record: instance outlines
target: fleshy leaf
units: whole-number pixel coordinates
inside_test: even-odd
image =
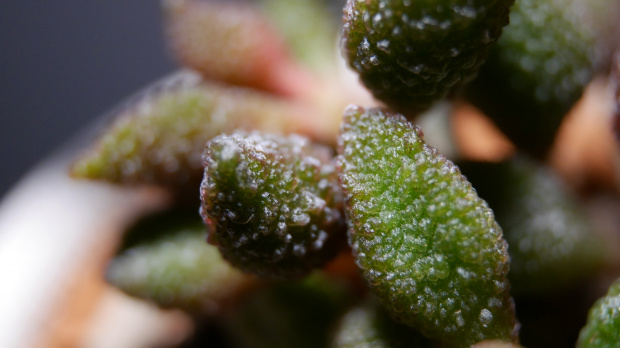
[[[620,280],[617,281],[611,285],[606,296],[602,297],[594,304],[589,313],[587,324],[581,331],[577,345],[577,348],[592,348],[615,347],[620,346]]]
[[[181,63],[202,73],[206,78],[240,86],[247,86],[281,94],[295,94],[296,90],[292,88],[296,81],[294,75],[301,74],[289,56],[287,47],[283,39],[260,10],[250,4],[238,2],[187,0],[164,1],[167,23],[167,34],[172,51]]]
[[[346,285],[317,271],[302,281],[286,282],[277,282],[270,286],[259,289],[242,300],[234,311],[229,312],[224,321],[224,326],[233,347],[256,348],[313,348],[328,347],[329,333],[338,317],[355,298],[350,292]]]
[[[510,21],[497,45],[492,51],[487,62],[480,71],[479,76],[467,89],[468,98],[495,122],[517,147],[536,157],[544,157],[552,143],[563,117],[580,97],[586,84],[590,81],[594,66],[595,45],[593,32],[585,23],[583,11],[589,1],[563,0],[518,0],[511,10]]]
[[[561,290],[576,280],[589,274],[600,266],[606,255],[604,244],[596,234],[592,233],[593,228],[577,202],[560,180],[549,168],[539,167],[524,158],[517,158],[503,163],[466,163],[461,166],[463,172],[476,188],[479,195],[487,201],[494,210],[497,220],[503,227],[505,237],[510,247],[511,267],[509,276],[513,289],[513,294],[550,292]]]
[[[432,347],[432,344],[422,335],[410,327],[394,322],[384,310],[373,301],[366,301],[365,303],[355,306],[346,312],[336,328],[333,341],[332,348],[355,348],[362,347],[385,348],[400,348],[411,347],[415,348]]]
[[[420,331],[429,338],[440,340],[451,346],[467,346],[486,339],[517,340],[517,327],[507,277],[509,262],[506,243],[490,209],[460,173],[459,168],[423,142],[421,129],[410,125],[402,116],[387,114],[378,109],[365,110],[358,107],[351,107],[346,111],[339,141],[339,174],[345,193],[349,230],[349,240],[358,264],[371,289],[396,318]]]
[[[491,44],[497,40],[508,21],[508,12],[514,0],[451,0],[429,1],[393,0],[371,0],[367,1],[349,0],[345,8],[345,22],[342,38],[342,46],[344,54],[352,68],[358,72],[363,83],[371,90],[375,97],[400,112],[409,113],[425,109],[434,101],[446,96],[451,91],[472,79],[485,59]]]
[[[179,307],[189,311],[210,314],[217,313],[253,282],[253,278],[235,269],[222,259],[218,250],[205,242],[205,227],[197,213],[190,214],[176,211],[171,211],[146,217],[128,231],[124,248],[121,253],[114,258],[108,268],[106,277],[108,281],[130,295],[150,301],[164,307]]]
[[[317,71],[327,71],[335,67],[336,48],[335,44],[340,22],[340,16],[336,16],[328,7],[326,3],[333,0],[260,0],[261,7],[274,25],[283,36],[291,50],[299,60],[309,67]]]
[[[344,217],[341,212],[342,200],[332,155],[332,150],[326,147],[312,144],[308,139],[297,135],[282,136],[241,133],[229,136],[218,136],[208,143],[204,158],[205,176],[201,186],[202,214],[205,221],[211,228],[210,241],[217,245],[225,258],[237,267],[247,272],[280,277],[294,277],[303,275],[334,257],[344,237]]]
[[[74,163],[72,173],[75,177],[102,180],[122,184],[150,184],[178,188],[191,188],[191,194],[195,196],[203,173],[201,158],[206,142],[222,132],[230,132],[236,129],[257,129],[276,132],[290,132],[304,128],[311,131],[312,127],[307,127],[306,110],[295,104],[256,91],[207,83],[193,72],[184,71],[176,74],[155,85],[131,101],[118,112],[118,116],[101,137],[93,148]]]

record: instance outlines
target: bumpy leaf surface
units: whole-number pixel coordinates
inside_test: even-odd
[[[514,293],[536,293],[561,290],[575,280],[588,274],[601,265],[605,254],[605,249],[599,237],[592,233],[593,229],[583,211],[558,177],[553,174],[549,168],[539,167],[524,158],[517,158],[504,163],[465,163],[460,167],[476,188],[479,195],[488,201],[503,229],[505,238],[510,246],[509,251],[511,258],[510,278]]]
[[[107,270],[107,280],[111,283],[130,295],[154,302],[161,306],[182,308],[194,312],[198,311],[209,314],[215,314],[253,281],[251,277],[235,269],[222,259],[216,247],[209,245],[205,242],[205,228],[198,214],[181,213],[173,211],[148,217],[142,220],[128,232],[123,251],[113,259]]]
[[[589,2],[574,0],[518,0],[510,11],[510,22],[482,69],[477,80],[468,88],[469,98],[488,115],[517,146],[538,157],[543,156],[551,144],[563,117],[581,95],[584,87],[589,81],[593,71],[595,47],[593,31],[586,25],[582,12]]]
[[[473,78],[486,56],[491,44],[497,40],[508,21],[508,12],[514,0],[375,0],[369,1],[349,0],[345,8],[345,24],[342,37],[342,47],[350,65],[360,74],[360,78],[376,97],[398,111],[407,113],[427,108],[434,101],[447,95],[451,90]]]
[[[206,142],[222,132],[230,132],[236,129],[258,129],[277,132],[295,131],[303,122],[299,121],[303,113],[301,109],[289,103],[255,91],[206,83],[193,72],[181,72],[148,89],[145,93],[130,101],[119,113],[117,118],[101,137],[93,149],[83,155],[72,167],[73,176],[126,184],[152,184],[177,188],[192,187],[192,196],[196,194],[203,172],[201,158]]]
[[[409,327],[393,321],[385,311],[373,301],[365,301],[367,302],[356,306],[347,311],[336,328],[332,346],[334,348],[355,348],[362,347],[385,348],[400,348],[411,347],[415,348],[432,347],[431,343],[423,336],[420,333]]]
[[[429,338],[440,340],[455,346],[467,346],[485,339],[515,340],[517,332],[512,300],[509,295],[507,246],[491,211],[485,202],[479,199],[471,185],[462,177],[458,168],[423,141],[421,130],[408,124],[402,116],[385,114],[379,109],[366,110],[351,106],[346,112],[339,144],[339,171],[346,198],[350,242],[358,265],[372,290],[393,315],[405,323],[418,329]]]
[[[578,348],[592,348],[615,347],[620,346],[620,280],[618,280],[610,286],[607,295],[597,301],[591,309],[588,317],[588,321],[586,325],[582,330],[577,345]]]
[[[344,237],[344,217],[341,212],[342,200],[331,149],[310,143],[308,139],[294,134],[286,137],[253,133],[217,137],[208,143],[204,158],[205,176],[200,189],[202,202],[201,212],[205,221],[211,228],[211,241],[217,245],[225,258],[237,267],[247,272],[283,277],[296,277],[322,265],[334,256]]]

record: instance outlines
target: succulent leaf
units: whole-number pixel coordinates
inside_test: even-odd
[[[206,142],[222,132],[230,132],[236,129],[257,129],[276,132],[295,131],[305,126],[305,109],[291,103],[256,91],[207,83],[193,72],[184,71],[176,74],[155,85],[139,96],[132,100],[119,111],[116,119],[104,133],[93,148],[74,163],[71,173],[76,177],[94,179],[129,185],[150,184],[180,189],[191,188],[191,194],[195,196],[203,173],[201,158]]]
[[[340,18],[330,11],[325,0],[261,0],[260,4],[267,16],[282,35],[294,55],[307,66],[318,71],[326,71],[333,67],[336,55],[336,47],[335,43],[339,27]]]
[[[339,316],[352,301],[355,297],[350,293],[350,289],[336,279],[326,276],[318,271],[301,281],[287,282],[277,282],[259,289],[239,302],[239,306],[224,319],[224,326],[233,347],[256,348],[313,348],[328,347],[329,333]]]
[[[450,91],[472,79],[485,59],[491,44],[497,40],[508,21],[508,12],[514,0],[443,0],[439,1],[417,0],[349,0],[345,8],[345,22],[341,43],[345,56],[352,68],[358,72],[362,81],[372,92],[374,96],[399,112],[408,113],[417,112],[427,108],[432,102],[446,96]]]
[[[217,245],[225,258],[241,270],[265,276],[292,277],[304,275],[314,268],[319,267],[335,255],[344,237],[344,217],[342,213],[342,199],[330,148],[313,144],[306,138],[296,135],[283,136],[239,133],[229,136],[218,136],[209,142],[204,156],[205,175],[200,189],[202,202],[201,213],[206,223],[211,227],[210,241]]]
[[[285,42],[263,13],[257,8],[248,4],[220,1],[182,0],[164,1],[167,23],[167,34],[171,48],[176,57],[186,66],[201,72],[206,78],[235,85],[251,87],[281,94],[291,94],[290,85],[282,82],[289,74],[297,72],[289,55]]]
[[[577,344],[577,348],[592,348],[615,347],[620,346],[620,280],[616,280],[610,287],[607,294],[596,302],[590,310],[586,326],[582,329]]]
[[[423,336],[412,328],[393,321],[389,316],[378,304],[373,301],[366,301],[366,302],[356,306],[347,311],[341,319],[335,330],[332,347],[335,348],[355,348],[362,347],[385,348],[399,348],[412,347],[416,348],[429,347],[433,345]]]
[[[210,314],[216,314],[253,281],[253,278],[235,269],[222,259],[217,249],[205,242],[205,227],[198,215],[173,211],[146,217],[128,231],[124,248],[121,253],[114,258],[108,267],[106,277],[108,281],[128,294],[153,302],[161,306],[182,308],[189,311]]]
[[[561,181],[549,168],[539,166],[523,158],[518,157],[503,163],[465,163],[460,167],[476,188],[479,195],[489,202],[495,213],[498,222],[503,226],[504,236],[510,246],[511,267],[509,276],[514,294],[539,294],[543,292],[560,291],[576,280],[589,274],[600,266],[606,255],[604,244],[597,235],[593,233],[593,228],[580,206]]]
[[[491,53],[487,62],[481,69],[478,77],[467,89],[468,98],[495,122],[499,127],[519,148],[536,157],[544,157],[552,143],[563,117],[580,97],[594,70],[595,46],[595,35],[583,17],[584,7],[590,2],[575,0],[518,0],[510,12],[510,25],[506,27],[502,36]]]
[[[339,141],[339,174],[345,193],[349,230],[349,240],[358,264],[371,289],[395,317],[420,331],[429,338],[444,341],[451,346],[467,346],[485,339],[516,340],[517,326],[507,278],[509,260],[501,229],[494,219],[493,212],[463,177],[457,167],[423,142],[421,129],[411,126],[402,116],[387,114],[378,109],[365,110],[358,107],[351,107],[346,111]]]

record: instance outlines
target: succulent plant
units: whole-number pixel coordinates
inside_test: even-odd
[[[598,200],[618,204],[617,190],[602,193],[583,190],[573,196],[545,161],[557,129],[595,71],[604,72],[600,67],[610,46],[610,23],[617,4],[583,0],[464,0],[348,0],[274,0],[234,1],[164,0],[164,13],[169,46],[184,68],[123,105],[99,140],[72,165],[72,175],[123,186],[155,185],[175,194],[166,213],[146,218],[128,232],[124,245],[108,267],[108,281],[127,293],[165,307],[182,308],[197,321],[216,329],[230,347],[518,347],[521,321],[523,344],[530,346],[564,346],[575,342],[591,301],[601,277],[618,276],[618,224],[589,221]],[[619,310],[615,284],[609,294],[595,305],[578,344],[584,348],[620,334],[615,315]],[[499,163],[476,163],[459,145],[501,135],[502,130],[514,142],[516,155]],[[482,133],[465,114],[475,114],[469,103],[477,105],[501,130],[488,126]],[[347,64],[357,72],[361,81],[384,106],[379,106],[344,69]],[[343,29],[333,17],[333,8],[343,6]],[[427,140],[421,128],[410,122],[416,119],[427,129]],[[437,109],[417,117],[438,100]],[[338,41],[345,61],[337,62]],[[535,341],[532,332],[548,332]],[[443,154],[429,144],[436,144],[449,153]],[[614,77],[618,85],[618,57]]]

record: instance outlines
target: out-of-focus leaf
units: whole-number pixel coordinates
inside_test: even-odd
[[[233,348],[324,348],[328,347],[330,333],[338,317],[355,299],[351,294],[346,286],[335,279],[329,278],[320,273],[315,273],[300,282],[277,283],[259,290],[253,293],[240,303],[237,309],[229,313],[224,324]]]
[[[580,97],[594,70],[595,36],[592,29],[585,22],[583,18],[584,7],[589,2],[577,0],[520,0],[515,2],[510,14],[510,24],[505,29],[496,46],[492,51],[486,64],[481,68],[478,78],[467,87],[468,98],[495,122],[517,147],[536,157],[544,157],[552,143],[563,117]]]
[[[561,181],[549,168],[541,167],[523,158],[517,158],[503,163],[465,163],[461,165],[463,172],[472,183],[481,197],[488,201],[504,231],[504,235],[509,245],[509,253],[511,257],[510,278],[514,294],[534,294],[553,291],[560,291],[565,287],[596,270],[606,258],[604,244],[596,234],[580,206]]]
[[[248,3],[220,1],[182,0],[169,0],[164,2],[166,18],[166,31],[173,54],[185,65],[202,73],[206,78],[236,85],[251,87],[281,94],[294,94],[296,89],[291,89],[296,81],[295,75],[301,74],[290,57],[284,40],[260,9]]]
[[[106,276],[108,281],[130,295],[153,302],[164,307],[177,307],[193,312],[200,312],[208,314],[216,314],[255,280],[235,269],[222,259],[217,248],[206,243],[206,229],[198,215],[175,211],[171,211],[146,217],[128,231],[124,248],[110,263]]]
[[[287,133],[297,131],[317,134],[309,124],[308,110],[301,106],[263,93],[247,89],[219,85],[205,82],[195,73],[186,71],[175,75],[148,90],[145,94],[131,101],[119,112],[116,119],[103,134],[91,150],[87,152],[73,164],[72,173],[75,177],[102,180],[125,185],[148,184],[183,189],[191,188],[192,195],[197,197],[199,184],[203,174],[201,158],[206,142],[221,133],[241,129],[257,129],[266,131]]]
[[[334,332],[333,342],[331,347],[336,348],[355,348],[362,347],[385,348],[415,348],[432,347],[432,345],[423,335],[411,328],[402,324],[393,321],[385,311],[376,302],[367,300],[365,303],[355,306],[347,311],[341,319]]]

